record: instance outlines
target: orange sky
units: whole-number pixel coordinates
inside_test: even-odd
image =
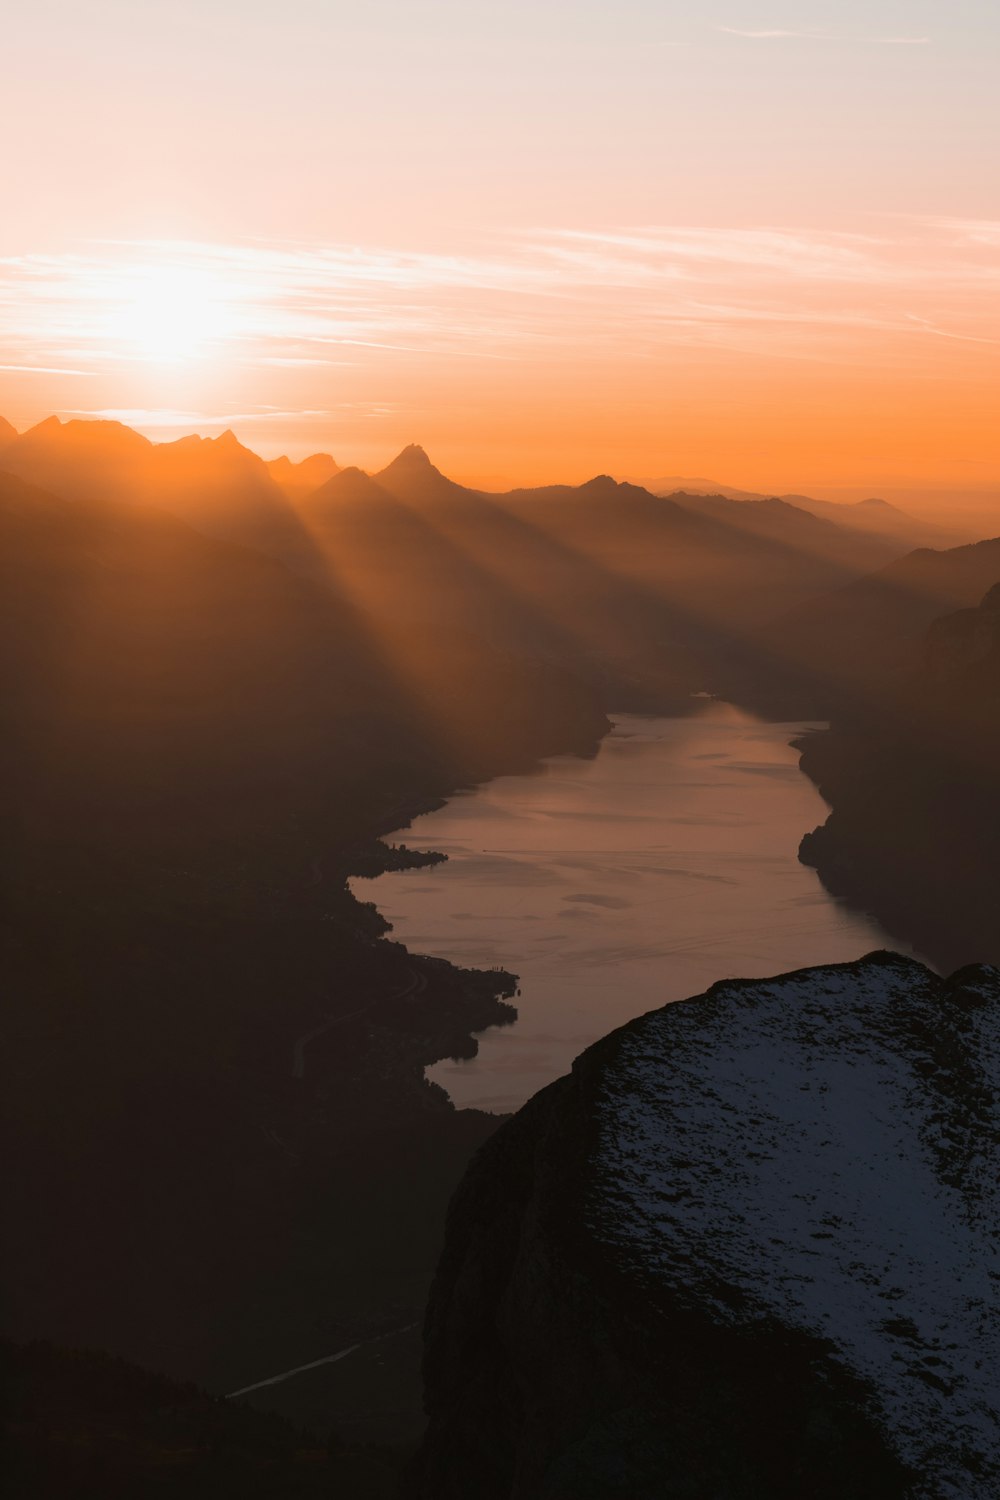
[[[490,485],[616,475],[704,475],[755,489],[999,487],[1000,216],[995,168],[997,9],[978,0],[756,5],[738,0],[711,11],[664,0],[427,3],[231,0],[37,2],[6,21],[6,38],[19,66],[0,103],[9,149],[0,248],[0,412],[21,428],[47,414],[114,414],[156,438],[231,427],[264,454],[329,450],[341,461],[378,466],[407,441],[420,441],[454,477]]]

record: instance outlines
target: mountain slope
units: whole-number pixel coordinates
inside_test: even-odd
[[[271,477],[289,498],[298,499],[316,489],[339,471],[339,466],[329,454],[317,453],[295,463],[285,456],[266,462],[266,468]]]
[[[998,1265],[993,1229],[1000,1178],[1000,1123],[993,1100],[1000,1080],[1000,970],[968,968],[947,981],[915,962],[882,952],[850,964],[803,970],[764,981],[722,981],[705,994],[639,1017],[583,1053],[570,1074],[537,1095],[478,1153],[456,1195],[425,1325],[425,1375],[429,1428],[414,1493],[422,1499],[604,1500],[608,1497],[857,1500],[991,1500],[1000,1481],[1000,1365],[987,1309]]]
[[[785,499],[736,499],[713,495],[679,494],[668,497],[675,503],[703,515],[709,516],[736,530],[795,547],[807,556],[820,557],[841,563],[844,568],[861,573],[871,571],[909,549],[906,545],[837,525],[835,517],[823,518],[812,514]]]
[[[580,486],[551,486],[486,495],[451,483],[418,448],[409,448],[373,481],[399,501],[398,533],[424,533],[411,558],[400,554],[404,577],[391,593],[403,600],[431,554],[435,559],[428,599],[444,609],[450,596],[490,621],[478,628],[530,638],[570,660],[594,663],[618,705],[655,701],[655,693],[679,695],[715,683],[746,629],[869,569],[886,556],[881,543],[860,538],[777,503],[752,510],[733,504],[729,510],[659,498],[638,487],[600,476]],[[387,540],[392,534],[384,503],[371,511]],[[334,551],[347,560],[350,540],[342,536]],[[359,538],[366,522],[361,512],[354,535]],[[306,503],[318,514],[319,496]]]
[[[854,530],[903,544],[908,551],[919,547],[947,549],[964,543],[968,538],[945,527],[919,520],[883,499],[871,498],[849,503],[837,503],[819,500],[804,495],[794,494],[781,497],[791,504],[816,516]]]
[[[443,689],[424,636],[453,643],[469,632],[492,650],[545,660],[589,682],[617,707],[661,706],[685,701],[693,690],[722,690],[740,665],[746,633],[868,571],[885,557],[885,542],[848,531],[775,500],[756,503],[686,496],[665,499],[602,475],[580,486],[551,486],[490,495],[453,483],[414,444],[373,477],[352,469],[337,472],[315,489],[289,499],[266,464],[229,434],[156,445],[116,423],[60,422],[51,418],[5,448],[0,466],[73,500],[108,500],[171,512],[207,535],[253,547],[332,590],[344,610],[361,612],[386,664],[399,680],[424,675],[437,716],[444,714]],[[320,455],[293,472],[296,487],[331,462]],[[287,484],[294,466],[276,463]]]
[[[422,1076],[426,1061],[475,1049],[470,1033],[509,1017],[510,975],[478,974],[424,961],[384,939],[385,923],[345,888],[355,860],[379,868],[377,836],[456,787],[561,751],[590,751],[608,725],[591,693],[550,663],[496,652],[469,638],[421,638],[428,674],[402,682],[368,616],[263,553],[206,537],[162,510],[128,501],[58,498],[0,473],[0,815],[4,908],[0,952],[7,1004],[2,1087],[5,1138],[19,1170],[6,1173],[2,1279],[19,1290],[3,1312],[8,1334],[100,1348],[224,1392],[313,1359],[318,1336],[334,1350],[418,1319],[449,1190],[468,1153],[494,1126],[485,1116],[458,1117]],[[374,1412],[356,1409],[357,1423],[413,1421],[413,1360],[405,1341],[391,1347]]]
[[[945,968],[977,956],[1000,963],[1000,875],[995,854],[1000,840],[1000,795],[996,774],[1000,759],[1000,584],[995,584],[978,607],[947,615],[932,622],[911,667],[894,675],[862,711],[842,711],[828,731],[802,741],[802,764],[833,808],[824,825],[803,839],[800,858],[817,869],[828,889],[876,915],[882,924]]]
[[[404,448],[390,464],[373,475],[374,480],[384,489],[398,498],[415,503],[431,501],[440,502],[449,499],[459,500],[474,496],[475,492],[455,483],[442,474],[430,460],[424,449],[418,445],[412,444]]]
[[[832,593],[809,602],[773,621],[758,637],[770,660],[763,674],[777,680],[784,673],[793,694],[798,691],[825,715],[835,705],[859,707],[890,688],[894,677],[916,666],[923,634],[938,615],[957,609],[975,607],[1000,575],[1000,537],[942,552],[920,549]]]
[[[206,534],[271,552],[307,572],[314,563],[292,507],[260,458],[238,442],[231,431],[213,439],[192,436],[157,445],[120,423],[75,420],[65,423],[51,417],[3,448],[0,469],[70,500],[117,501],[144,507],[157,506],[179,517]]]
[[[920,520],[879,497],[853,502],[829,502],[798,493],[770,496],[720,484],[709,479],[674,476],[646,481],[646,488],[667,498],[676,498],[678,494],[705,497],[719,497],[742,502],[758,502],[777,499],[846,530],[873,537],[881,537],[901,554],[919,547],[945,548],[957,546],[970,539],[968,535]]]

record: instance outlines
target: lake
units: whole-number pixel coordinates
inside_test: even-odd
[[[619,716],[593,759],[557,756],[529,774],[502,777],[453,797],[443,808],[418,818],[400,837],[411,846],[447,853],[448,863],[352,882],[358,897],[374,901],[408,949],[476,967],[501,966],[520,975],[517,1024],[481,1033],[475,1060],[441,1062],[427,1072],[462,1107],[510,1111],[562,1073],[587,1044],[647,1009],[700,993],[719,978],[766,976],[806,965],[849,960],[880,946],[904,950],[867,917],[834,899],[796,858],[800,837],[826,818],[827,806],[801,771],[788,741],[811,726],[764,722],[729,705],[710,700],[688,717]]]

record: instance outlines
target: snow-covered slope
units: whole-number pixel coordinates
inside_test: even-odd
[[[804,970],[767,981],[724,981],[702,996],[642,1016],[584,1052],[569,1075],[538,1095],[484,1146],[457,1193],[428,1317],[425,1372],[430,1425],[415,1492],[424,1500],[612,1500],[994,1500],[1000,1493],[1000,1344],[996,1308],[1000,1279],[1000,970],[977,965],[947,979],[894,954],[873,954],[855,963]]]
[[[719,1320],[746,1325],[771,1318],[829,1342],[833,1356],[868,1384],[892,1445],[925,1480],[916,1493],[977,1497],[1000,1496],[1000,1162],[994,1090],[1000,1077],[1000,970],[980,969],[957,1004],[921,965],[898,958],[801,972],[767,983],[719,985],[706,1002],[677,1005],[650,1015],[626,1037],[602,1079],[590,1219],[594,1232],[632,1273],[668,1282],[675,1293],[709,1305]]]

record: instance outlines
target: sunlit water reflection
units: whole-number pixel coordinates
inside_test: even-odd
[[[826,805],[800,770],[789,740],[807,726],[762,722],[726,704],[710,703],[685,719],[620,716],[594,759],[553,758],[532,774],[504,777],[454,797],[444,808],[419,818],[400,837],[414,847],[445,851],[449,863],[355,882],[357,895],[374,901],[407,948],[470,966],[500,965],[520,975],[519,1022],[481,1034],[477,1059],[437,1064],[428,1075],[446,1088],[459,1106],[511,1110],[562,1072],[588,1043],[645,1010],[701,992],[718,978],[767,975],[814,963],[848,960],[880,946],[898,948],[871,919],[834,900],[796,857],[800,837],[826,817]]]

